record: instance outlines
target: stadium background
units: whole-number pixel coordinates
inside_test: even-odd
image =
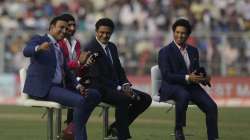
[[[94,25],[97,19],[104,16],[110,17],[116,23],[116,30],[111,39],[118,45],[121,61],[131,79],[137,87],[139,87],[150,93],[150,68],[157,63],[157,54],[159,49],[171,41],[172,37],[171,29],[171,25],[177,17],[185,17],[189,18],[193,26],[193,32],[188,42],[199,49],[201,65],[207,68],[209,74],[213,76],[212,87],[209,91],[218,104],[224,106],[250,106],[250,80],[249,76],[250,70],[250,42],[249,38],[250,20],[250,0],[97,0],[27,0],[0,0],[0,28],[1,32],[0,37],[0,102],[4,103],[15,102],[15,96],[19,95],[18,78],[17,74],[19,69],[29,63],[27,59],[23,57],[22,50],[31,35],[38,34],[46,32],[50,18],[64,12],[70,12],[77,18],[78,22],[76,35],[83,45],[94,35]]]
[[[50,18],[63,12],[70,12],[78,19],[78,31],[76,35],[83,45],[94,35],[94,25],[97,19],[104,16],[110,17],[116,23],[116,30],[111,39],[118,45],[122,63],[131,81],[139,88],[150,93],[150,68],[157,63],[157,56],[158,50],[169,42],[172,38],[171,25],[177,17],[185,17],[189,18],[193,25],[193,32],[188,42],[197,47],[200,53],[200,59],[202,66],[206,67],[208,71],[212,76],[212,88],[207,90],[220,107],[219,112],[219,124],[221,135],[221,139],[228,140],[234,139],[243,140],[248,140],[249,126],[249,108],[244,108],[250,106],[250,32],[250,0],[0,0],[0,110],[0,140],[5,139],[14,140],[18,139],[22,140],[30,139],[41,140],[45,140],[45,119],[41,120],[40,117],[42,110],[11,106],[7,105],[15,105],[19,95],[19,85],[18,70],[30,62],[22,56],[22,50],[31,35],[44,33],[47,29]],[[165,108],[151,108],[141,116],[132,127],[133,134],[137,140],[146,140],[150,139],[163,140],[173,130],[174,122],[174,110],[165,115]],[[204,117],[197,108],[191,108],[188,112],[188,124],[187,131],[195,133],[193,140],[198,140],[205,139],[205,130]],[[101,138],[100,119],[95,112],[88,125],[91,140]],[[223,108],[226,106],[235,107],[237,108]]]

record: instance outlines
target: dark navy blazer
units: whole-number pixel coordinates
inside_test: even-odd
[[[188,70],[187,68],[184,59],[179,49],[173,41],[168,45],[159,50],[158,62],[159,66],[162,76],[163,80],[160,89],[160,97],[161,101],[167,100],[169,96],[174,93],[173,92],[172,85],[182,85],[186,87],[187,83],[185,79],[185,75],[186,75],[195,70],[199,68],[199,56],[197,48],[187,45],[187,51],[189,56],[190,62],[190,66]]]
[[[113,63],[110,61],[101,45],[97,42],[96,38],[94,38],[85,46],[84,50],[86,51],[90,51],[94,53],[98,53],[99,55],[95,63],[92,67],[92,71],[91,69],[92,74],[91,77],[93,77],[95,84],[93,85],[99,86],[96,88],[105,88],[116,89],[117,86],[129,82],[127,78],[124,70],[121,65],[119,58],[118,53],[116,46],[112,42],[108,42],[107,46],[109,49],[112,57]]]
[[[46,96],[49,92],[50,88],[52,85],[52,80],[54,77],[57,62],[55,52],[55,47],[53,46],[52,45],[48,51],[44,51],[36,52],[35,49],[36,46],[41,44],[45,42],[51,42],[51,41],[47,35],[42,36],[38,35],[34,35],[31,40],[27,42],[27,44],[23,51],[24,56],[26,57],[30,57],[30,64],[28,68],[27,73],[26,79],[23,91],[29,95],[35,97],[39,97],[41,98]],[[73,75],[71,74],[66,65],[64,65],[64,71],[66,76],[70,79],[71,83],[75,86],[77,83]]]

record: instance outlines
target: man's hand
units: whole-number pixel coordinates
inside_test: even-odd
[[[202,75],[198,75],[197,76],[196,71],[193,72],[189,75],[189,79],[188,79],[191,83],[195,83],[198,84],[205,81],[206,79],[207,78]]]
[[[188,80],[192,83],[194,83],[199,84],[199,83],[205,86],[207,85],[207,86],[211,87],[210,80],[211,82],[211,77],[203,73],[198,73],[195,71],[193,72],[189,75],[189,79]]]
[[[37,51],[45,51],[49,50],[49,49],[51,45],[49,42],[46,42],[42,43],[42,44],[38,46]]]
[[[88,52],[82,51],[80,55],[79,60],[80,64],[85,64],[87,59],[88,59],[88,58],[90,54],[90,52]]]
[[[95,62],[94,55],[92,53],[87,59],[85,63],[86,66],[88,66],[94,63]]]
[[[79,84],[78,84],[76,88],[76,89],[80,91],[80,95],[85,96],[87,95],[87,90],[83,85]]]
[[[121,86],[121,91],[126,95],[130,97],[134,96],[133,95],[132,91],[133,93],[131,86],[133,86],[129,83],[126,83]]]
[[[201,83],[202,85],[211,87],[210,80],[211,82],[211,76],[205,76],[207,77],[203,77],[206,79],[202,82]]]
[[[133,86],[129,83],[126,83],[122,85],[121,90],[126,93],[128,92],[132,92],[132,88],[130,87]]]
[[[125,95],[132,98],[133,94],[132,92],[123,92]]]

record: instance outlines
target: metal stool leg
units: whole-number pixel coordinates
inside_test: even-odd
[[[108,106],[104,106],[102,107],[103,111],[103,139],[106,140],[106,138],[108,135],[109,120],[109,107]]]
[[[61,138],[61,126],[62,114],[62,110],[60,109],[56,109],[56,113],[55,128],[55,138],[56,140],[60,140]]]
[[[47,118],[48,116],[47,121],[47,132],[48,130],[47,135],[47,139],[49,140],[53,140],[53,109],[51,108],[47,108],[48,113],[47,116],[48,114]]]
[[[102,111],[103,115],[103,138],[101,139],[106,140],[117,140],[117,137],[108,136],[109,121],[109,110],[110,106],[102,106],[103,112]]]

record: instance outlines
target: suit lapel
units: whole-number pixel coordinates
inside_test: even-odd
[[[191,72],[194,70],[194,64],[195,66],[194,62],[195,64],[195,59],[199,59],[194,55],[194,51],[191,50],[193,49],[189,46],[188,45],[187,50],[190,61],[190,68],[189,68]]]
[[[98,43],[96,39],[95,38],[95,43],[96,45],[94,46],[98,46],[96,48],[98,52],[99,52],[102,57],[103,55],[103,57],[105,61],[104,62],[111,68],[112,68],[112,64],[109,59],[105,52],[104,51],[104,50],[100,44]],[[111,54],[112,56],[112,51]],[[111,49],[110,50],[111,52]]]
[[[177,46],[176,46],[174,42],[173,41],[171,46],[174,51],[173,55],[175,55],[176,59],[178,62],[177,63],[181,65],[181,66],[185,68],[186,71],[188,71],[187,68],[185,61],[180,51]]]

